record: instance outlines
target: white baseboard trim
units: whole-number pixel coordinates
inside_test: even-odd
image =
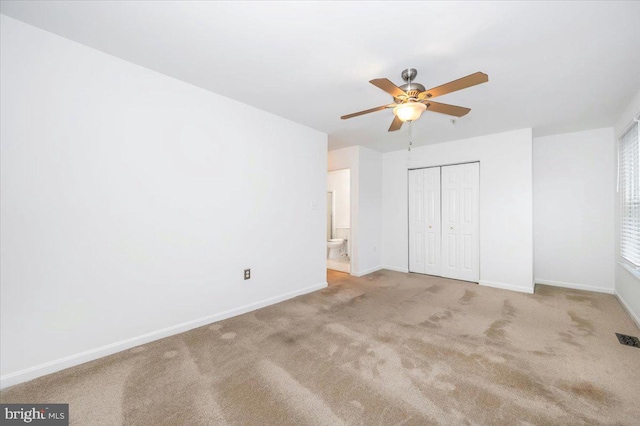
[[[533,288],[526,288],[526,287],[509,284],[490,281],[480,280],[479,283],[481,285],[501,289],[503,289],[531,294],[535,293]]]
[[[615,291],[614,295],[635,323],[638,328],[640,329],[640,315],[634,313],[630,307],[617,291]]]
[[[381,266],[375,266],[377,267],[370,268],[362,271],[352,272],[351,275],[357,277],[361,277],[368,274],[379,271],[380,270],[384,268]]]
[[[591,291],[596,292],[610,294],[614,294],[614,289],[605,287],[594,286],[582,284],[565,282],[551,280],[541,279],[536,278],[535,281],[536,284],[548,285],[553,286],[567,288],[571,289]]]
[[[407,273],[409,272],[408,268],[402,268],[385,265],[381,268],[384,269],[398,272]]]
[[[0,377],[0,389],[19,384],[49,374],[53,373],[91,361],[147,343],[177,334],[212,323],[249,312],[305,294],[320,290],[327,287],[327,281],[319,284],[314,285],[232,309],[191,321],[185,322],[139,336],[100,347],[38,365],[12,373]]]

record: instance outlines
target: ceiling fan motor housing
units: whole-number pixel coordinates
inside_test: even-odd
[[[417,99],[419,93],[426,90],[422,84],[416,83],[413,81],[417,75],[417,70],[414,68],[409,68],[402,71],[401,76],[403,80],[408,83],[398,87],[407,93],[408,98],[412,98]],[[402,102],[404,99],[393,98],[398,103]]]

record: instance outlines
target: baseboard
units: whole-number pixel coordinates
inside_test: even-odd
[[[407,273],[409,272],[408,268],[402,268],[385,265],[381,268],[384,269],[398,272]]]
[[[510,284],[495,282],[483,280],[480,280],[479,283],[481,285],[500,289],[504,289],[514,291],[526,293],[533,294],[534,290],[533,288],[527,288]]]
[[[614,294],[614,295],[635,323],[638,328],[640,329],[640,316],[633,312],[631,308],[630,307],[616,290]]]
[[[62,358],[12,373],[0,377],[0,389],[21,383],[91,361],[147,343],[177,334],[212,323],[249,312],[305,294],[328,287],[326,281],[312,286],[286,293],[277,296],[191,321],[185,322],[139,336]]]
[[[351,275],[357,277],[361,277],[368,274],[381,270],[384,268],[382,266],[379,266],[371,268],[361,271],[352,272]]]
[[[601,287],[582,284],[565,282],[551,280],[541,279],[536,278],[535,281],[536,284],[548,285],[553,286],[573,289],[590,291],[609,294],[614,294],[614,289],[612,288]]]

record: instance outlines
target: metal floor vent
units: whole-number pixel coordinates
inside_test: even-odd
[[[640,348],[640,341],[637,337],[616,333],[615,333],[618,339],[621,344],[638,348]]]

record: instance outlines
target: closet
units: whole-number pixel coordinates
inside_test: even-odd
[[[479,282],[479,162],[409,170],[409,272],[420,273],[475,282]]]

